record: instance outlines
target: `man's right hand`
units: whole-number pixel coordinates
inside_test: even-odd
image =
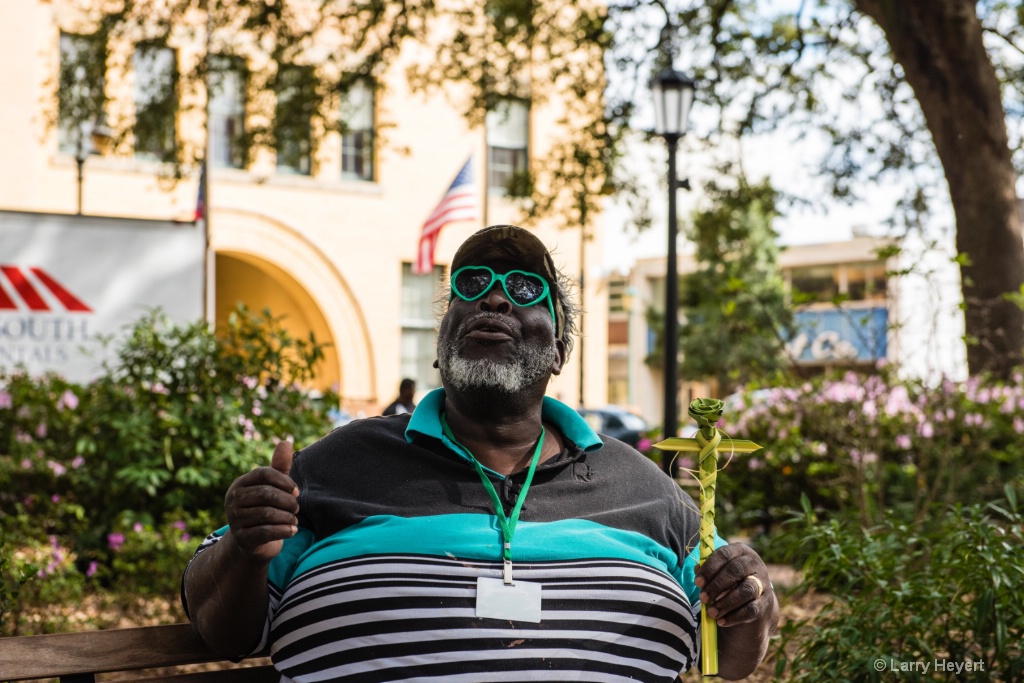
[[[270,467],[261,467],[237,478],[228,490],[225,497],[225,512],[234,544],[247,558],[261,562],[268,562],[281,552],[284,539],[291,537],[297,532],[298,495],[299,491],[290,474],[293,458],[293,447],[289,441],[281,441],[275,446]]]

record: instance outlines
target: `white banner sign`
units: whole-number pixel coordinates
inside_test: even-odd
[[[75,382],[86,382],[100,374],[103,350],[98,337],[120,336],[136,321],[158,307],[175,323],[186,324],[202,319],[205,238],[201,227],[191,223],[0,211],[0,367],[11,369],[22,364],[32,374],[54,371]]]

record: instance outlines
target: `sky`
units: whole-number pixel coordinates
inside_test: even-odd
[[[654,222],[650,229],[639,235],[624,227],[627,218],[626,207],[610,204],[604,219],[604,254],[598,275],[626,271],[640,258],[664,256],[667,250],[667,185],[664,179],[667,168],[666,153],[662,143],[656,140],[646,149],[634,149],[626,163],[637,172],[645,174],[645,183],[650,189]],[[794,207],[776,221],[775,226],[780,235],[780,245],[823,243],[850,239],[856,230],[865,230],[871,234],[883,234],[885,221],[890,215],[899,192],[893,187],[863,188],[864,199],[852,206],[831,202],[824,210]],[[813,177],[809,169],[820,152],[813,149],[811,143],[793,144],[783,133],[747,144],[744,155],[747,174],[753,182],[769,175],[778,189],[821,196],[825,191]],[[698,178],[709,172],[710,161],[700,157],[689,157],[681,150],[677,158],[680,177]],[[694,191],[680,190],[676,200],[679,219],[685,224],[698,199]],[[679,250],[686,251],[685,238],[680,237]]]

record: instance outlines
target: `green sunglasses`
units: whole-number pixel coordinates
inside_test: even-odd
[[[549,311],[556,326],[557,322],[548,283],[542,276],[526,271],[514,270],[500,275],[487,266],[465,266],[456,271],[451,278],[452,294],[467,302],[472,302],[484,296],[492,287],[495,281],[500,282],[508,299],[520,307],[526,307],[534,305],[546,298]]]

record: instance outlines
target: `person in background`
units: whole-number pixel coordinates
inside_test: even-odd
[[[425,395],[412,414],[354,420],[295,454],[288,440],[277,444],[270,464],[236,478],[224,498],[227,526],[205,538],[183,574],[182,602],[195,630],[213,651],[241,659],[267,647],[284,683],[330,682],[575,681],[673,683],[699,660],[701,602],[718,623],[719,674],[728,680],[746,678],[764,658],[780,612],[764,562],[751,547],[716,539],[716,550],[698,566],[699,511],[693,500],[654,463],[623,442],[596,433],[574,409],[546,395],[550,379],[561,372],[574,342],[577,312],[566,277],[556,269],[548,249],[533,233],[515,226],[491,226],[471,235],[453,256],[450,299],[438,329],[437,361],[443,386]]]
[[[399,395],[395,400],[385,408],[382,414],[385,416],[412,413],[416,406],[413,399],[416,391],[416,384],[414,380],[409,378],[401,379],[399,390]]]

